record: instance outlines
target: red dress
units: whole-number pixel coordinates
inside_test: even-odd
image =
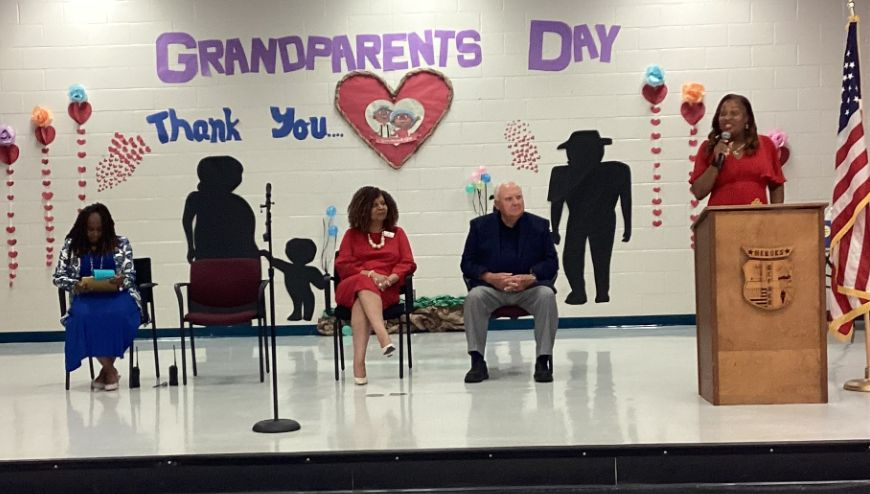
[[[355,301],[357,292],[361,290],[369,290],[380,295],[384,309],[399,302],[400,288],[406,276],[417,270],[406,234],[399,226],[393,229],[394,236],[385,238],[383,247],[377,250],[370,245],[366,234],[356,229],[348,229],[342,240],[335,263],[336,270],[341,280],[336,290],[335,300],[337,304],[350,308]],[[363,270],[373,270],[377,273],[387,276],[395,273],[400,281],[381,292],[373,280],[359,273]],[[381,234],[367,234],[376,245],[381,242]]]
[[[756,199],[764,204],[768,203],[768,187],[782,185],[786,182],[778,157],[778,153],[774,144],[767,136],[759,135],[759,147],[753,155],[745,154],[738,159],[732,155],[726,156],[721,170],[715,180],[707,205],[711,206],[734,205],[747,205],[753,203]],[[694,168],[689,183],[693,183],[711,166],[712,158],[706,144],[702,144],[695,160]]]

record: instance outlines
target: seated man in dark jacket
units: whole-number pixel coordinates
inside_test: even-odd
[[[495,212],[472,220],[461,261],[461,268],[471,287],[464,304],[464,318],[468,352],[471,357],[471,368],[464,378],[467,383],[481,382],[489,377],[484,355],[489,318],[492,312],[501,306],[512,305],[520,306],[535,317],[536,360],[534,378],[538,382],[552,382],[552,352],[558,320],[557,306],[553,284],[558,268],[557,254],[550,233],[549,222],[545,219],[525,211],[522,190],[516,183],[509,182],[495,187]]]

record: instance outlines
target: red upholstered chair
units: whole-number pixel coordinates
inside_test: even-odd
[[[192,262],[190,266],[190,282],[178,283],[174,286],[179,308],[183,384],[187,384],[185,345],[185,322],[189,331],[193,374],[197,376],[194,333],[193,326],[227,326],[247,324],[254,320],[258,323],[259,365],[260,381],[264,382],[264,357],[268,368],[268,356],[263,347],[269,343],[265,337],[266,312],[264,292],[269,282],[261,279],[261,267],[259,258],[230,258],[226,259],[203,259]],[[185,313],[183,287],[187,295],[187,310]]]

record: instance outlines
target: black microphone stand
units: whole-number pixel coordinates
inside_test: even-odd
[[[269,266],[268,270],[269,286],[269,306],[270,312],[269,323],[271,335],[272,370],[273,418],[259,421],[253,427],[253,432],[266,433],[276,433],[298,431],[301,427],[296,420],[279,418],[278,405],[277,370],[275,311],[274,278],[273,247],[271,230],[272,224],[271,207],[273,203],[271,199],[271,183],[266,183],[266,202],[260,206],[261,210],[265,208],[266,214],[266,231],[263,236],[268,246],[268,256]]]

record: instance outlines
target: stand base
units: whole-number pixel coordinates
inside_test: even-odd
[[[870,392],[870,379],[854,379],[847,381],[844,385],[844,390],[863,392]]]
[[[297,421],[290,419],[267,419],[258,422],[254,425],[252,431],[260,433],[279,433],[296,431],[301,429],[301,425]]]

